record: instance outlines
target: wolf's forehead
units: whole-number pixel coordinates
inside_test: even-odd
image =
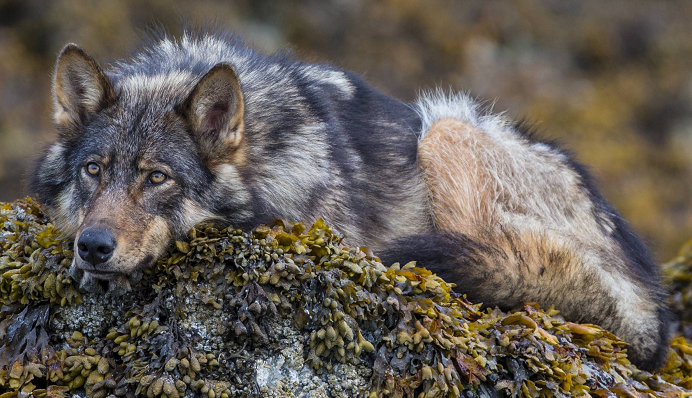
[[[182,119],[174,112],[173,108],[176,103],[175,99],[158,96],[149,97],[141,96],[137,99],[121,95],[120,102],[115,109],[109,110],[99,122],[91,130],[95,142],[98,142],[96,152],[110,154],[113,163],[128,165],[138,164],[143,159],[150,162],[177,155],[181,148],[193,145]]]
[[[170,105],[184,100],[187,94],[193,89],[195,81],[200,77],[185,70],[174,70],[163,73],[154,74],[140,73],[124,76],[117,84],[123,103],[136,106],[151,105]]]
[[[116,106],[109,114],[109,119],[113,132],[129,142],[136,140],[148,140],[172,128],[175,121],[174,107],[182,102],[193,88],[196,76],[187,71],[182,70],[156,74],[149,74],[141,73],[124,76],[116,82],[116,88],[118,95],[118,102]]]

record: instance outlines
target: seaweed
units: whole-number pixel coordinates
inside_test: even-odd
[[[669,287],[670,285],[671,295],[670,306],[680,323],[678,328],[683,336],[687,339],[692,339],[692,312],[688,310],[692,307],[692,240],[690,240],[681,247],[677,256],[672,260],[662,266],[664,280]]]
[[[598,326],[567,322],[553,308],[543,309],[530,302],[510,313],[494,309],[485,310],[452,291],[454,286],[414,263],[385,265],[366,248],[347,248],[321,219],[308,228],[301,224],[280,220],[249,232],[202,223],[189,232],[187,239],[175,242],[167,255],[133,284],[130,293],[122,295],[83,291],[68,271],[72,258],[71,243],[52,226],[38,204],[29,198],[0,206],[0,397],[27,395],[65,397],[75,394],[97,397],[115,396],[180,397],[282,396],[321,389],[325,396],[419,397],[527,396],[692,396],[692,350],[683,334],[672,340],[668,363],[657,375],[639,370],[628,361],[625,342]],[[678,261],[666,268],[682,293],[689,289],[689,263]],[[691,294],[676,296],[682,310]]]

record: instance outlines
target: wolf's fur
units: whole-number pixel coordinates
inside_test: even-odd
[[[228,35],[213,34],[172,40],[164,37],[128,62],[117,62],[104,71],[79,47],[69,44],[59,56],[54,83],[55,120],[60,136],[39,161],[32,185],[57,225],[78,241],[84,230],[96,228],[111,232],[117,245],[107,261],[94,265],[76,255],[74,267],[87,279],[116,280],[122,282],[160,257],[171,240],[205,219],[247,228],[279,217],[310,222],[321,216],[346,238],[347,244],[371,246],[386,261],[416,259],[460,285],[459,291],[487,304],[509,307],[531,300],[558,307],[571,320],[598,323],[613,330],[632,343],[631,356],[639,365],[658,366],[664,353],[667,322],[655,267],[643,245],[593,187],[585,170],[555,146],[532,139],[500,116],[480,112],[477,104],[466,96],[429,95],[411,107],[374,90],[357,75],[325,65],[300,63],[285,55],[266,56],[250,50]],[[170,177],[162,183],[153,183],[150,177],[156,170]],[[89,175],[87,166],[91,161],[99,166],[98,175]]]

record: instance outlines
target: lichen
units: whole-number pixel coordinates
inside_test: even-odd
[[[27,199],[0,206],[0,398],[29,394],[56,397],[78,394],[95,397],[122,396],[172,397],[292,396],[448,397],[508,394],[534,397],[578,395],[615,396],[692,396],[692,349],[683,335],[674,339],[667,366],[657,375],[641,371],[628,362],[625,343],[601,327],[567,322],[556,312],[530,303],[514,311],[484,310],[452,291],[454,286],[414,263],[385,265],[366,249],[347,248],[322,220],[307,229],[301,224],[282,221],[247,232],[204,223],[191,230],[186,240],[175,242],[168,253],[123,296],[81,291],[67,271],[72,259],[71,242],[61,237],[35,202]],[[687,270],[673,265],[681,282]],[[689,274],[679,288],[689,289]]]

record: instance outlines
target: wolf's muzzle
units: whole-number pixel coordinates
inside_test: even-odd
[[[110,259],[116,247],[116,242],[114,236],[108,231],[103,229],[89,228],[82,232],[77,244],[78,253],[81,259],[89,263],[93,266],[104,263]]]

